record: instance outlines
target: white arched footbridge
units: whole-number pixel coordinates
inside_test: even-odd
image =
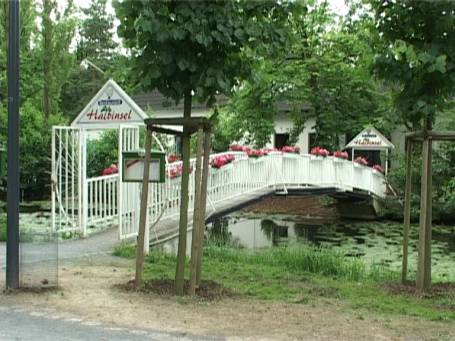
[[[384,198],[386,191],[386,184],[384,176],[371,168],[338,158],[276,152],[257,158],[248,157],[245,152],[228,152],[235,155],[235,160],[219,169],[211,168],[209,173],[207,207],[208,217],[226,209],[268,194],[278,192],[286,194],[289,189],[313,187],[318,188],[333,188],[341,192],[357,192],[376,198]],[[140,184],[122,182],[122,173],[88,178],[85,167],[87,155],[85,145],[87,132],[81,128],[63,127],[53,127],[52,173],[53,223],[54,231],[61,232],[71,231],[85,235],[100,228],[118,225],[120,239],[135,237],[138,231],[140,194]],[[177,230],[180,201],[180,177],[172,178],[167,177],[165,183],[151,183],[149,187],[148,219],[151,242],[161,238]],[[139,128],[123,126],[119,131],[119,159],[124,151],[139,149]],[[193,206],[194,186],[194,172],[190,177],[190,212]],[[169,168],[178,166],[179,162],[166,165]],[[160,218],[158,225],[153,223]],[[214,157],[223,153],[210,156]]]

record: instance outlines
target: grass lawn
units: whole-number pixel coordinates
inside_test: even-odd
[[[391,287],[398,286],[399,274],[380,268],[370,268],[360,260],[348,258],[330,250],[310,247],[297,247],[266,249],[257,251],[210,246],[204,249],[203,270],[203,278],[215,281],[237,294],[254,299],[274,300],[286,302],[317,305],[322,304],[341,304],[355,310],[360,314],[365,310],[390,315],[404,315],[420,317],[430,320],[455,320],[455,285],[428,295],[420,295],[413,293],[392,291]],[[175,273],[176,256],[155,252],[146,259],[144,275],[145,280],[173,278]],[[113,252],[116,256],[133,258],[135,254],[134,246],[122,245]]]

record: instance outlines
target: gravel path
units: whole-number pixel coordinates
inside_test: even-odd
[[[44,243],[40,244],[28,243],[21,244],[21,258],[24,263],[32,263],[53,260],[55,260],[58,251],[58,260],[61,261],[88,255],[103,254],[110,253],[114,247],[120,243],[118,236],[118,227],[113,227],[83,239],[67,240],[56,243]],[[2,242],[0,245],[0,276],[3,276],[6,265],[6,243]]]

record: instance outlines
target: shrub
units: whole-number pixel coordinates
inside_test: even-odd
[[[20,170],[21,188],[23,191],[23,195],[26,200],[33,200],[44,199],[50,196],[50,183],[51,157],[51,130],[53,125],[65,124],[65,119],[60,115],[50,115],[47,120],[42,112],[27,101],[20,108],[21,121],[20,126]],[[7,117],[6,108],[0,107],[0,124],[6,128]],[[6,134],[2,136],[2,140],[6,141]]]

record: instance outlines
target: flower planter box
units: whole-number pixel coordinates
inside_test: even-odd
[[[373,169],[372,172],[375,176],[381,176],[381,177],[385,175],[381,172],[377,170]]]
[[[283,157],[292,158],[296,158],[300,157],[300,154],[292,153],[283,153],[283,155],[282,153]]]
[[[367,166],[354,162],[353,163],[355,168],[363,169],[363,168],[367,167]]]
[[[323,161],[325,158],[326,157],[315,155],[310,155],[310,160],[315,161]]]
[[[338,163],[342,163],[346,161],[346,159],[335,157],[333,157],[333,162]]]

